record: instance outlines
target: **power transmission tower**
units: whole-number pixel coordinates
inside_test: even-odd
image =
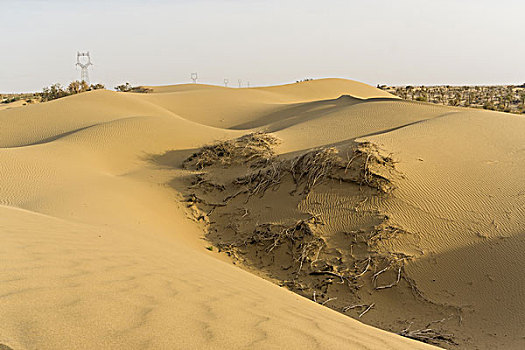
[[[241,88],[242,84],[242,80],[240,79],[238,79],[238,87]]]
[[[193,72],[195,73],[191,73],[191,78],[194,84],[195,83],[197,82],[198,76],[197,72]]]
[[[250,85],[250,82],[248,80],[247,82],[247,86],[249,89]]]
[[[77,52],[77,61],[76,66],[79,66],[81,69],[81,81],[83,81],[89,84],[89,79],[88,70],[89,66],[93,65],[90,58],[90,53],[88,52]]]
[[[229,79],[225,78],[224,80],[224,84],[226,88],[227,87],[229,82]]]

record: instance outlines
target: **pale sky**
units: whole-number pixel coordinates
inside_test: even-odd
[[[292,82],[305,78],[339,77],[352,79],[375,85],[379,83],[391,85],[470,84],[513,84],[525,82],[525,1],[521,0],[402,0],[398,1],[376,0],[360,1],[312,0],[103,0],[80,1],[74,0],[0,0],[0,92],[40,91],[44,87],[56,82],[64,84],[81,77],[75,66],[77,51],[90,51],[94,65],[89,71],[91,83],[100,82],[110,88],[127,81],[135,85],[162,85],[190,82],[190,72],[198,72],[200,83],[222,84],[227,77],[235,87],[239,78],[253,86],[269,85]]]

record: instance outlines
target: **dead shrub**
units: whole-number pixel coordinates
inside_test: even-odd
[[[234,184],[247,186],[247,192],[253,195],[258,194],[263,195],[266,190],[274,188],[281,183],[283,177],[287,174],[291,175],[296,187],[294,191],[303,194],[307,194],[316,186],[329,179],[366,185],[376,189],[382,193],[388,193],[394,188],[392,182],[386,177],[380,174],[380,170],[385,169],[389,172],[393,171],[393,161],[390,156],[386,157],[382,156],[376,148],[367,143],[363,143],[354,148],[352,157],[346,160],[341,157],[337,148],[333,147],[313,150],[288,160],[282,160],[267,158],[267,166],[238,178]]]
[[[184,167],[200,170],[213,165],[229,166],[233,164],[242,164],[251,163],[251,166],[258,167],[266,165],[274,156],[273,147],[279,143],[278,139],[271,135],[263,133],[252,133],[233,140],[222,141],[209,145],[205,146],[185,160],[183,164]]]

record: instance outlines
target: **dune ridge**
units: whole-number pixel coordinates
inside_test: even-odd
[[[0,223],[2,267],[0,297],[0,344],[16,349],[107,348],[321,348],[430,348],[434,347],[393,333],[423,339],[416,331],[428,325],[435,333],[431,342],[449,348],[522,348],[521,326],[525,309],[519,294],[525,282],[519,271],[525,206],[523,192],[523,118],[502,113],[470,110],[405,101],[361,83],[337,79],[327,79],[275,87],[238,89],[191,84],[152,88],[153,92],[145,94],[94,91],[37,105],[0,111]],[[269,263],[266,245],[239,246],[225,254],[225,244],[258,231],[258,238],[275,237],[276,228],[288,230],[299,243],[308,236],[327,249],[317,267],[308,254],[309,274],[289,283],[286,243],[278,245],[279,256]],[[239,159],[198,169],[184,162],[204,146],[255,133],[278,139],[255,167]],[[335,152],[333,173],[321,177],[306,191],[298,187],[289,163],[323,164],[321,152]],[[284,169],[279,181],[261,192],[237,194],[231,201],[226,196],[250,189],[253,179],[235,184],[241,178],[277,164]],[[373,256],[374,261],[356,281],[363,285],[353,292],[348,290],[352,262],[363,271]],[[374,328],[341,314],[347,306],[346,314],[392,333]],[[233,222],[242,225],[234,230],[226,227]],[[251,273],[232,265],[232,259]],[[278,283],[306,297],[289,292]]]

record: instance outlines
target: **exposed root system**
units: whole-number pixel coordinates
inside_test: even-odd
[[[385,215],[374,209],[374,204],[387,199],[394,188],[394,179],[399,175],[395,170],[393,158],[368,142],[350,143],[336,147],[317,148],[300,154],[276,156],[273,148],[279,141],[271,135],[256,133],[234,140],[226,141],[203,147],[184,162],[186,168],[200,171],[193,175],[186,201],[192,210],[202,211],[193,214],[197,220],[205,223],[209,238],[220,252],[226,253],[236,262],[265,273],[274,281],[323,305],[372,323],[382,315],[371,310],[381,309],[382,302],[399,297],[410,298],[413,303],[432,303],[424,298],[414,282],[406,273],[405,266],[412,257],[404,253],[393,251],[390,244],[399,237],[411,234],[395,224]],[[328,227],[335,221],[323,216],[332,213],[333,204],[322,200],[306,210],[299,210],[298,204],[309,198],[335,191],[346,199],[349,219],[344,218],[337,232]],[[441,333],[429,327],[411,331],[409,326],[399,334],[429,343],[454,344],[451,336]],[[319,211],[322,215],[310,213],[315,208]],[[400,306],[399,311],[403,313],[407,306]]]

